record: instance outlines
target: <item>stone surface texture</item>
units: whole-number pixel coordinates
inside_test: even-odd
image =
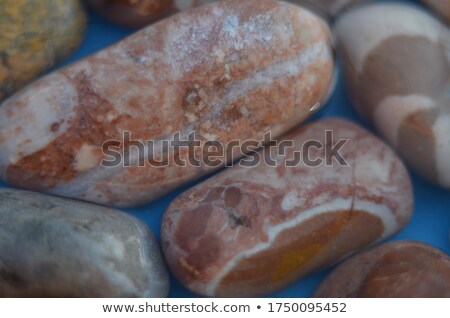
[[[113,22],[119,24],[129,27],[141,27],[172,14],[198,6],[213,2],[216,0],[85,0],[86,3],[92,8]]]
[[[450,34],[448,28],[428,13],[412,6],[404,4],[376,4],[352,10],[341,17],[336,24],[336,31],[340,56],[343,63],[343,71],[348,92],[359,113],[378,130],[381,135],[394,147],[416,172],[431,181],[444,187],[450,188],[450,100],[449,96],[450,82]]]
[[[113,46],[71,66],[48,75],[0,106],[0,176],[9,183],[17,186],[114,206],[133,206],[148,202],[165,194],[180,185],[212,170],[209,166],[175,165],[172,151],[156,147],[161,140],[170,140],[179,131],[184,140],[190,132],[195,132],[202,144],[213,139],[225,145],[232,140],[263,139],[264,134],[271,130],[274,137],[294,126],[317,110],[327,95],[333,79],[333,59],[330,44],[330,30],[323,21],[308,11],[290,4],[269,0],[255,1],[225,0],[178,14],[153,25]],[[126,167],[123,161],[113,168],[100,165],[105,157],[103,143],[113,140],[120,142],[119,152],[129,145],[121,141],[124,132],[130,132],[132,140],[155,141],[155,152],[149,146],[138,154],[131,150],[130,167]],[[143,158],[148,155],[155,160],[168,156],[169,165],[158,167]],[[187,147],[180,150],[180,157],[188,157]],[[200,159],[203,154],[199,146],[195,155]]]
[[[232,167],[187,191],[174,200],[165,212],[161,229],[163,252],[172,272],[181,283],[193,292],[209,296],[226,296],[233,297],[266,295],[282,289],[308,274],[331,265],[359,249],[387,238],[403,227],[411,217],[413,198],[410,180],[403,164],[388,146],[355,124],[339,119],[325,119],[297,129],[284,136],[282,140],[293,140],[295,146],[286,148],[285,155],[273,153],[278,166],[269,168],[263,160],[255,167]],[[349,165],[343,167],[333,160],[333,165],[312,167],[301,163],[292,167],[286,167],[285,161],[294,158],[293,151],[302,151],[302,144],[311,140],[325,143],[326,130],[333,131],[335,141],[349,139],[340,153]],[[311,158],[324,158],[323,149],[311,152]]]
[[[78,0],[41,0],[37,1],[17,0],[0,0],[0,102],[21,88],[31,80],[66,57],[78,47],[82,39],[86,25],[86,18],[83,8]]]
[[[326,278],[315,293],[315,297],[331,298],[360,297],[367,298],[371,297],[401,298],[450,297],[450,257],[446,254],[429,245],[420,242],[410,241],[396,241],[384,244],[354,256],[343,263]]]
[[[30,192],[0,188],[0,297],[166,297],[169,290],[169,277],[162,259],[157,241],[147,227],[137,220],[119,211],[90,204]]]
[[[286,0],[288,1],[311,9],[327,17],[332,18],[337,16],[345,10],[352,6],[360,4],[369,1],[367,0]]]
[[[434,10],[448,22],[450,22],[450,0],[421,0],[427,5]]]

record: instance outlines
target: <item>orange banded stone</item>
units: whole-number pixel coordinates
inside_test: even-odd
[[[391,236],[403,227],[412,215],[413,197],[410,179],[404,165],[389,147],[366,131],[348,121],[337,119],[326,119],[298,128],[284,136],[281,140],[292,140],[295,146],[286,148],[285,156],[274,151],[272,158],[278,163],[276,167],[266,165],[264,161],[253,167],[232,167],[183,193],[173,201],[164,214],[161,231],[163,251],[171,271],[182,284],[192,291],[206,296],[247,297],[266,295],[277,291],[313,272],[330,266],[358,250]],[[332,165],[307,166],[303,161],[294,166],[287,166],[285,161],[294,157],[294,151],[303,151],[303,144],[312,140],[325,144],[326,130],[332,130],[335,140],[348,140],[341,152],[348,165],[341,165],[334,161]],[[325,156],[322,149],[317,151],[318,158]]]

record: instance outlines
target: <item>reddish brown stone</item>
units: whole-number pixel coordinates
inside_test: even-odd
[[[426,244],[412,241],[398,241],[384,244],[354,256],[343,263],[327,277],[315,293],[315,297],[339,298],[348,297],[376,297],[399,298],[411,297],[415,298],[424,297],[450,297],[450,257],[444,253]]]
[[[164,254],[172,272],[183,285],[197,293],[210,296],[225,296],[230,297],[266,295],[285,287],[308,274],[331,265],[360,249],[390,236],[403,227],[410,217],[413,203],[411,184],[407,172],[398,157],[383,143],[359,127],[349,122],[336,119],[327,119],[299,128],[284,136],[282,140],[294,140],[294,148],[286,148],[286,156],[272,154],[278,166],[268,166],[263,161],[255,167],[232,167],[185,192],[174,201],[165,212],[161,231]],[[292,167],[286,166],[286,160],[294,158],[294,151],[301,151],[305,142],[313,140],[325,144],[325,130],[333,131],[335,143],[343,139],[349,139],[340,153],[349,165],[340,165],[335,161],[329,167],[324,164],[314,167],[301,163]],[[324,157],[323,150],[317,150],[315,156]]]
[[[173,135],[180,132],[184,140],[189,133],[195,133],[202,144],[212,140],[226,144],[233,140],[263,139],[263,135],[269,131],[278,136],[311,115],[325,100],[333,79],[333,59],[330,44],[330,31],[324,21],[308,11],[294,5],[270,0],[226,0],[181,13],[154,24],[122,41],[73,65],[53,73],[36,82],[2,104],[0,108],[0,176],[7,182],[16,186],[113,206],[136,206],[158,198],[177,187],[218,168],[209,166],[180,165],[174,150],[165,151],[157,146],[154,154],[150,148],[132,155],[130,165],[126,167],[124,158],[113,168],[100,164],[107,157],[103,150],[106,142],[114,142],[113,148],[122,154],[125,148],[135,143],[122,141],[123,132],[129,132],[131,140],[145,143],[173,140]],[[198,147],[193,154],[185,149],[179,151],[180,159],[203,158],[202,148]],[[165,158],[167,163],[163,166],[156,164]],[[223,165],[228,157],[222,156]]]

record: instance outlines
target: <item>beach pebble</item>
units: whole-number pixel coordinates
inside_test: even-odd
[[[276,164],[269,166],[263,159],[254,167],[232,167],[183,193],[173,201],[164,214],[161,231],[163,252],[173,274],[184,286],[196,293],[209,296],[248,297],[267,295],[288,286],[304,276],[333,264],[352,253],[371,244],[385,239],[400,230],[410,218],[413,205],[413,197],[410,180],[403,164],[390,148],[366,131],[354,124],[341,119],[326,119],[296,129],[283,137],[285,141],[293,140],[294,147],[272,147],[272,157]],[[342,143],[346,143],[340,150],[343,162],[332,156],[331,151]],[[309,162],[305,159],[296,163],[291,161],[298,156],[293,153],[301,154],[308,153]],[[333,159],[319,165],[316,161],[321,159]],[[326,131],[332,131],[333,139],[326,138]],[[285,149],[284,153],[277,154],[276,149]],[[305,146],[312,141],[315,145],[309,148]]]
[[[232,141],[261,140],[269,130],[276,137],[319,110],[333,83],[333,60],[328,26],[313,13],[291,4],[269,0],[227,0],[183,12],[154,24],[118,43],[75,64],[47,76],[3,103],[0,108],[0,175],[3,180],[16,186],[113,206],[136,206],[156,199],[185,183],[218,168],[205,163],[202,147],[195,147],[193,156],[186,147],[176,151],[171,147],[163,147],[163,141],[174,141],[177,133],[182,141],[194,132],[202,145],[211,140],[226,145]],[[185,159],[201,158],[200,164],[188,162],[184,165],[175,154]],[[142,148],[129,146],[138,141],[142,143]],[[236,159],[239,152],[239,148],[232,148]],[[113,150],[118,156],[110,155]]]
[[[315,293],[314,297],[329,298],[354,298],[358,297],[367,298],[371,297],[378,298],[384,297],[389,298],[419,298],[430,297],[435,298],[450,297],[450,256],[431,246],[420,242],[412,241],[397,241],[384,244],[354,256],[337,267],[322,283]]]
[[[37,1],[19,0],[12,1],[2,1],[0,5],[0,101],[6,98],[43,72],[51,67],[66,57],[78,47],[82,39],[86,25],[86,17],[83,9],[78,0],[41,0]]]
[[[216,1],[214,0],[85,0],[88,5],[93,9],[103,15],[111,21],[128,27],[141,27],[172,14],[198,6]]]
[[[450,34],[448,28],[428,13],[415,7],[403,4],[376,4],[352,10],[342,16],[336,24],[336,31],[340,56],[343,64],[343,71],[349,96],[359,113],[369,122],[374,125],[378,132],[395,148],[414,170],[425,178],[446,188],[450,188],[450,65],[449,58]]]
[[[160,253],[158,243],[148,228],[137,220],[119,211],[90,204],[24,191],[8,189],[0,189],[0,297],[161,297],[167,296],[169,288],[169,277]]]
[[[435,11],[448,22],[450,22],[450,0],[422,0],[422,1]]]

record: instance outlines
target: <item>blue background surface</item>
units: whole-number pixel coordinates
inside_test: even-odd
[[[450,192],[436,187],[428,183],[419,177],[410,170],[414,186],[415,202],[415,207],[411,221],[402,231],[389,240],[412,239],[428,243],[450,254],[449,236],[450,222]],[[89,23],[85,39],[79,50],[67,60],[56,68],[65,66],[112,44],[135,32],[135,30],[119,27],[108,22],[93,12],[89,12]],[[160,227],[163,211],[177,195],[197,183],[198,181],[180,189],[158,201],[138,208],[124,210],[147,224],[159,238]],[[314,117],[314,119],[333,116],[346,118],[358,123],[372,131],[359,117],[354,110],[345,93],[342,81],[339,79],[335,92],[323,110]],[[330,271],[328,270],[316,274],[302,280],[284,290],[269,296],[274,297],[309,297],[324,277]],[[182,286],[174,279],[172,279],[170,297],[197,297]],[[405,2],[418,3],[418,1],[396,1]]]

